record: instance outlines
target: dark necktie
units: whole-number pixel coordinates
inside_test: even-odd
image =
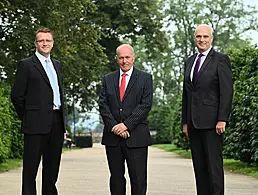
[[[120,86],[120,100],[122,101],[125,91],[126,82],[126,78],[127,74],[125,72],[124,74],[123,72],[121,81]]]
[[[193,75],[192,82],[195,82],[197,78],[198,73],[201,61],[201,57],[204,56],[204,55],[200,53],[198,56],[198,58],[195,65]]]

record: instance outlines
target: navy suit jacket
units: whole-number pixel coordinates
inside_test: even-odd
[[[196,57],[196,54],[192,56],[187,60],[186,65],[183,88],[182,113],[182,124],[193,124],[195,128],[200,129],[211,129],[215,128],[218,121],[224,121],[228,123],[229,121],[232,103],[233,89],[233,83],[231,66],[229,57],[226,55],[216,51],[212,48],[208,54],[199,72],[195,83],[191,82],[190,76],[191,70],[194,64],[193,64]]]
[[[148,114],[151,109],[153,96],[153,85],[152,76],[149,74],[134,68],[123,98],[122,102],[120,101],[119,92],[119,82],[120,74],[119,70],[105,75],[103,79],[99,97],[99,110],[103,120],[104,124],[102,143],[103,145],[112,146],[116,146],[120,139],[124,139],[119,136],[111,132],[113,126],[122,122],[126,125],[130,134],[130,138],[127,138],[126,143],[128,147],[142,147],[146,146],[151,145],[151,138],[148,126],[147,119]]]

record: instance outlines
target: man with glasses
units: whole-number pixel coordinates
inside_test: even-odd
[[[50,53],[53,47],[54,42],[53,37],[53,32],[47,28],[42,28],[37,30],[35,38],[36,53],[29,57],[21,60],[17,63],[16,79],[11,92],[11,98],[19,118],[22,122],[21,131],[24,135],[24,150],[23,161],[22,184],[22,195],[36,195],[36,177],[40,161],[42,156],[42,194],[47,195],[57,195],[56,181],[57,181],[60,163],[63,142],[65,130],[64,126],[62,84],[62,72],[60,62],[50,57]]]

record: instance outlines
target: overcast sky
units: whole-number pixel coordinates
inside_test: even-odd
[[[252,43],[257,44],[258,44],[258,31],[253,31],[249,33],[246,35],[249,36],[252,38],[252,41],[253,39]],[[249,5],[256,6],[256,7],[258,11],[258,0],[244,0],[242,1]],[[257,16],[258,18],[258,15]]]

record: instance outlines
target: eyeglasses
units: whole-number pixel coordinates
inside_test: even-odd
[[[44,43],[44,42],[48,43],[48,44],[53,42],[53,40],[47,40],[49,39],[43,40],[44,39],[40,40],[36,40],[37,43]]]

